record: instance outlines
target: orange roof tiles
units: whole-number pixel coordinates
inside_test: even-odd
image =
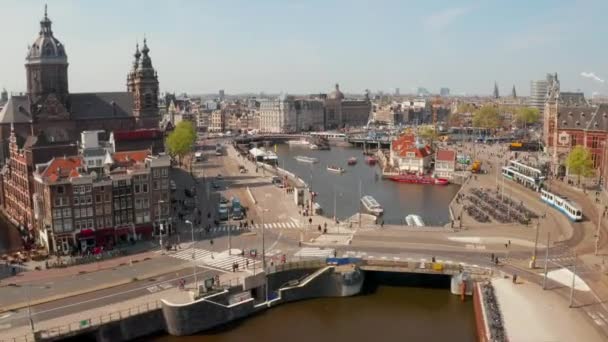
[[[125,165],[129,166],[138,163],[143,163],[150,154],[150,150],[139,150],[135,151],[131,151],[115,152],[112,156],[114,163],[121,165]]]
[[[445,161],[455,161],[456,157],[456,155],[455,151],[451,150],[439,150],[437,151],[436,160]]]
[[[80,176],[78,168],[82,166],[82,159],[76,155],[71,157],[55,158],[51,160],[51,161],[45,170],[40,174],[44,177],[48,177],[53,182],[63,178],[76,177]]]

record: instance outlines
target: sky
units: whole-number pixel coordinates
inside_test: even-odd
[[[546,0],[472,1],[440,0],[412,1],[400,0],[228,0],[206,1],[184,0],[108,0],[100,1],[48,0],[48,12],[55,35],[65,46],[69,61],[70,92],[125,91],[126,73],[131,66],[136,42],[147,39],[153,64],[158,73],[161,91],[197,93],[216,93],[220,88],[231,94],[246,92],[289,93],[299,94],[329,92],[337,82],[345,93],[361,93],[365,90],[391,92],[398,87],[401,93],[413,93],[418,86],[437,94],[440,87],[449,87],[453,94],[491,94],[496,81],[502,96],[509,94],[514,84],[519,95],[529,95],[531,79],[544,79],[547,72],[558,72],[562,90],[582,90],[589,96],[594,93],[608,95],[608,53],[606,16],[608,5],[607,0]],[[0,28],[2,43],[0,66],[0,85],[12,92],[25,91],[25,59],[27,48],[37,37],[45,0],[3,0],[0,4]]]

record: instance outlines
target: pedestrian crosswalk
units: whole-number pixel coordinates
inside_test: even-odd
[[[304,229],[308,227],[308,226],[295,223],[295,222],[287,221],[289,222],[275,222],[269,223],[259,224],[255,223],[254,225],[248,224],[246,229],[244,225],[234,224],[235,223],[226,224],[220,224],[219,226],[211,227],[209,232],[213,233],[230,232],[235,232],[251,230],[261,230],[262,228],[267,229]],[[193,229],[196,233],[205,232],[206,228],[201,227]]]
[[[170,255],[172,257],[188,261],[195,260],[197,264],[203,264],[203,265],[228,271],[232,271],[233,265],[238,263],[238,270],[251,270],[255,267],[258,268],[261,266],[261,262],[241,255],[240,250],[232,250],[232,254],[228,251],[218,252],[213,252],[208,250],[196,248],[190,248]]]
[[[335,256],[335,249],[329,248],[308,247],[304,247],[294,254],[295,257],[300,258],[326,258]]]

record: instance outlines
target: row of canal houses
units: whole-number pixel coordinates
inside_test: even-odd
[[[447,149],[438,149],[434,152],[429,144],[424,143],[413,134],[404,134],[392,141],[389,154],[388,165],[385,169],[385,172],[400,173],[423,174],[431,174],[439,178],[453,179],[456,166],[456,151]]]

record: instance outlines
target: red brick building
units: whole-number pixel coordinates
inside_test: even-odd
[[[594,165],[599,175],[606,172],[605,162],[608,134],[608,104],[592,105],[586,100],[583,93],[561,92],[559,82],[556,78],[549,86],[549,94],[545,105],[544,118],[544,142],[548,152],[552,157],[552,172],[558,175],[567,175],[567,170],[565,166],[565,159],[572,148],[578,145],[586,147],[591,153]]]
[[[35,190],[32,175],[36,165],[50,162],[54,158],[76,155],[79,135],[82,130],[102,130],[108,133],[114,131],[131,131],[142,129],[157,131],[159,126],[158,91],[158,76],[152,64],[147,43],[144,38],[142,50],[137,45],[132,69],[127,74],[127,92],[81,93],[70,93],[68,85],[68,60],[65,47],[54,35],[51,22],[45,10],[38,36],[29,48],[25,64],[27,84],[27,94],[11,97],[0,111],[0,164],[4,164],[2,171],[2,200],[4,212],[11,222],[22,228],[22,234],[27,242],[34,241],[48,245],[43,236],[36,232],[36,198],[42,198],[44,194]],[[155,137],[144,143],[156,153],[162,151],[162,134],[155,133]]]

